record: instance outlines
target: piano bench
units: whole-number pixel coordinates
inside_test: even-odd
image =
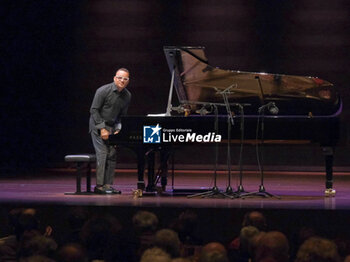
[[[76,192],[72,193],[65,193],[65,195],[84,195],[93,194],[93,192],[91,192],[91,163],[97,162],[96,161],[96,155],[94,154],[79,154],[75,155],[66,155],[65,157],[65,161],[67,162],[74,163],[76,167]],[[86,174],[86,191],[84,192],[81,191],[81,180],[82,174]]]

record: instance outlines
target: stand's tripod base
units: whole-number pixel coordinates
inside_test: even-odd
[[[337,191],[331,188],[327,188],[325,191],[325,197],[335,197],[336,192]]]
[[[201,197],[202,198],[217,198],[221,197],[224,198],[228,198],[232,199],[235,197],[231,195],[227,191],[226,189],[226,192],[221,192],[217,186],[214,186],[211,190],[204,192],[191,195],[188,195],[187,198]],[[231,190],[232,192],[232,187]]]
[[[242,185],[239,185],[237,189],[237,193],[241,193],[246,192],[243,187]]]
[[[233,190],[231,186],[228,186],[226,189],[226,193],[229,194],[234,194]]]
[[[235,198],[241,198],[245,195],[250,193],[246,191],[245,191],[242,185],[239,185],[237,189],[238,190],[234,192]]]
[[[282,198],[278,196],[270,193],[266,191],[265,187],[262,185],[260,185],[259,188],[259,190],[255,192],[252,192],[244,194],[241,195],[242,198],[248,197],[252,197],[256,196],[261,197],[274,197],[278,199],[280,199]]]
[[[233,199],[238,197],[237,195],[237,191],[233,191],[233,188],[230,186],[229,185],[226,189],[225,193],[221,193],[223,194],[228,198],[229,198]]]

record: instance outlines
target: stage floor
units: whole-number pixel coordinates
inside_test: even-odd
[[[188,195],[198,190],[210,189],[214,186],[213,171],[179,170],[175,172],[174,186],[175,192],[171,190],[171,177],[169,177],[166,195],[152,194],[135,197],[132,192],[137,188],[136,170],[116,170],[116,188],[122,191],[122,195],[65,195],[64,192],[75,192],[75,169],[47,169],[38,171],[8,176],[1,176],[0,181],[0,200],[1,204],[54,205],[70,206],[74,205],[93,206],[119,206],[142,207],[169,207],[192,208],[234,208],[263,209],[291,209],[350,210],[350,173],[339,172],[334,174],[334,188],[337,192],[335,197],[324,197],[325,181],[325,174],[320,172],[297,172],[293,171],[285,172],[265,172],[264,184],[267,191],[281,198],[271,197],[263,198],[258,196],[232,199],[217,195],[211,198],[188,198],[186,194],[179,194],[179,191],[188,190]],[[252,192],[258,189],[260,182],[259,173],[255,171],[244,171],[243,186],[246,191]],[[227,186],[227,172],[221,170],[218,174],[217,185],[224,192]],[[238,175],[236,171],[232,175],[232,186],[235,191],[239,183]],[[82,189],[86,190],[85,178],[83,178]],[[92,189],[95,183],[93,172]]]

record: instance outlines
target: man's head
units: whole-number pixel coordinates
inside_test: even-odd
[[[199,262],[226,262],[230,261],[228,260],[226,248],[221,243],[217,242],[211,242],[202,247],[201,253],[199,257]]]
[[[39,226],[39,219],[38,219],[36,210],[32,208],[24,208],[26,209],[21,209],[16,220],[15,229],[15,233],[18,240],[20,239],[23,234],[27,231],[38,230]]]
[[[336,244],[332,241],[324,238],[316,237],[311,237],[302,244],[299,249],[297,253],[297,257],[295,261],[298,262],[335,262],[340,261],[339,255],[338,253]]]
[[[147,211],[138,211],[133,217],[132,219],[133,225],[135,229],[138,233],[149,232],[155,232],[158,226],[158,222],[159,222],[157,217],[154,213]]]
[[[114,77],[114,82],[117,87],[119,91],[121,91],[128,85],[129,81],[129,71],[125,68],[122,68],[118,69],[115,76]]]
[[[68,243],[61,247],[58,253],[58,261],[63,262],[84,262],[88,261],[88,257],[86,251],[83,246],[80,245],[75,243]]]
[[[226,249],[224,245],[218,242],[211,242],[205,245],[204,245],[201,251],[203,253],[209,253],[214,251],[217,252],[224,254],[228,254],[227,253]]]
[[[142,256],[140,261],[143,262],[170,262],[171,260],[171,258],[169,254],[162,249],[157,247],[155,247],[145,250]]]
[[[259,231],[265,231],[267,227],[266,220],[265,216],[260,212],[258,211],[252,211],[245,214],[244,219],[242,225],[243,227],[248,226],[252,226],[256,227]]]
[[[278,231],[271,231],[267,233],[262,235],[259,239],[257,245],[255,249],[255,260],[258,261],[268,258],[272,258],[278,262],[284,262],[289,261],[289,245],[288,240],[284,234]]]
[[[157,231],[157,232],[155,236],[154,243],[155,246],[161,248],[167,252],[172,258],[175,258],[180,256],[181,247],[181,243],[179,239],[178,234],[174,231],[170,229],[164,229]]]
[[[244,252],[251,252],[254,237],[258,235],[259,234],[259,230],[255,227],[251,226],[245,226],[247,227],[243,227],[240,232],[240,238],[239,236],[240,242],[240,250]]]

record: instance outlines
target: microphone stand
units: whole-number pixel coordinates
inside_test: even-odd
[[[242,195],[248,193],[244,190],[242,181],[243,179],[243,168],[242,163],[244,139],[244,107],[241,105],[239,105],[240,112],[241,116],[240,123],[240,130],[241,134],[240,141],[240,145],[239,164],[239,185],[236,192],[233,193],[235,193],[237,198],[242,197]]]
[[[200,197],[204,198],[207,197],[216,197],[218,196],[225,197],[233,199],[234,197],[229,195],[229,194],[222,192],[221,192],[217,186],[217,179],[218,159],[218,143],[215,143],[214,154],[215,154],[214,173],[214,184],[213,188],[205,192],[203,192],[191,195],[188,195],[187,198]],[[215,116],[214,127],[216,134],[218,133],[218,110],[217,105],[213,104]]]
[[[223,91],[218,93],[222,94],[228,116],[227,120],[228,128],[227,158],[228,174],[228,185],[225,193],[232,195],[234,199],[241,197],[243,193],[247,193],[246,192],[243,187],[242,180],[243,180],[242,163],[243,150],[244,132],[244,108],[242,104],[237,103],[233,104],[238,107],[240,112],[241,117],[240,122],[240,134],[241,132],[240,141],[240,145],[239,168],[239,179],[240,181],[238,186],[237,191],[233,192],[231,185],[231,127],[234,123],[230,106],[228,99],[227,94],[230,93],[230,89],[234,87],[234,85],[231,85]]]
[[[230,106],[238,106],[241,110],[242,114],[242,118],[244,117],[243,110],[243,106],[249,106],[252,104],[247,104],[229,103],[226,94],[222,96],[224,97],[225,103],[217,103],[194,101],[183,101],[183,103],[193,104],[198,105],[209,105],[213,107],[215,116],[214,128],[217,135],[219,131],[218,126],[218,106],[225,106],[227,110],[228,114],[228,146],[227,144],[228,152],[227,158],[228,172],[229,172],[228,177],[228,185],[225,193],[220,191],[216,184],[217,182],[218,155],[218,143],[215,144],[215,148],[214,150],[215,154],[214,173],[214,187],[208,191],[187,196],[188,198],[197,197],[206,197],[221,196],[233,199],[237,197],[237,191],[232,193],[231,180],[231,166],[230,147],[231,129],[231,125],[234,123],[231,111]],[[242,182],[242,164],[241,164],[243,145],[243,134],[244,130],[243,126],[245,121],[241,120],[241,145],[240,168],[240,173],[241,177],[240,181]],[[221,92],[217,91],[221,94],[228,93],[228,90],[233,87],[233,85]],[[240,184],[241,192],[244,192],[243,187],[241,182]]]
[[[231,128],[234,123],[230,106],[228,99],[227,94],[230,93],[230,89],[234,86],[230,86],[221,92],[219,92],[223,97],[224,103],[226,108],[227,116],[227,135],[228,139],[227,144],[227,158],[228,178],[228,184],[226,190],[226,194],[230,195],[231,197],[233,194],[233,198],[237,196],[236,195],[233,191],[232,187],[231,186]]]
[[[279,199],[282,199],[278,196],[267,192],[264,186],[264,176],[263,163],[262,165],[263,159],[264,137],[264,125],[265,113],[265,109],[270,107],[271,105],[275,106],[274,102],[269,102],[271,103],[264,104],[264,95],[261,83],[259,76],[255,76],[258,80],[259,86],[261,91],[263,104],[258,110],[259,115],[258,116],[256,131],[256,154],[258,167],[260,175],[260,183],[258,191],[247,193],[242,195],[242,199],[243,198],[250,196],[269,197],[275,197]],[[259,140],[258,142],[259,134],[259,128],[260,118],[261,120],[261,139],[260,137],[261,150],[259,150]]]

